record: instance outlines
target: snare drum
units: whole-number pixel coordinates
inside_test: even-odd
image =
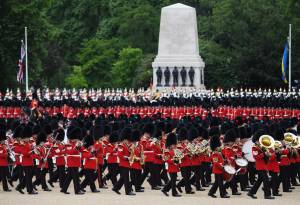
[[[224,165],[223,178],[223,180],[227,182],[231,181],[236,172],[236,170],[233,166],[229,165]]]
[[[246,173],[247,172],[247,168],[248,162],[246,159],[242,158],[238,158],[235,160],[237,167],[237,174],[242,175]]]

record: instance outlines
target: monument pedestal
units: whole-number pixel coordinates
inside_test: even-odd
[[[153,70],[153,84],[154,88],[159,89],[169,87],[204,89],[204,69],[205,65],[199,54],[198,37],[196,11],[193,7],[187,6],[179,3],[162,8],[161,17],[159,39],[158,54],[152,64]],[[173,72],[175,68],[176,72]]]

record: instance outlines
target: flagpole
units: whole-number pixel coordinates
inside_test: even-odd
[[[27,94],[29,90],[28,85],[28,59],[27,44],[27,27],[25,27],[25,71],[26,69],[25,73],[26,72],[25,76],[26,80],[25,78],[26,86],[26,94]]]
[[[288,40],[289,48],[289,53],[288,51],[289,55],[289,88],[291,91],[291,24],[289,24],[289,36]]]

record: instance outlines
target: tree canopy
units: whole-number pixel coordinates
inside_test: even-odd
[[[174,0],[78,0],[26,0],[22,1],[12,0],[0,0],[0,89],[25,87],[16,82],[16,76],[18,69],[17,64],[20,53],[20,42],[24,37],[24,27],[28,26],[28,49],[30,85],[56,87],[130,87],[149,86],[152,76],[151,64],[157,52],[160,14],[162,7],[179,2]],[[216,87],[277,87],[286,85],[281,81],[281,62],[284,46],[287,40],[289,23],[293,25],[292,36],[292,75],[294,79],[300,79],[300,3],[296,0],[274,0],[270,1],[252,0],[184,0],[180,2],[196,8],[197,14],[200,54],[206,63],[205,72],[205,84],[207,88]]]

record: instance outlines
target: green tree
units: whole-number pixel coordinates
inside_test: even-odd
[[[125,48],[120,51],[119,58],[113,65],[112,70],[112,78],[113,86],[116,87],[132,87],[133,85],[133,80],[135,79],[137,68],[140,65],[142,56],[142,50],[138,48]]]
[[[75,66],[73,67],[73,71],[66,79],[66,84],[71,87],[74,88],[86,88],[88,87],[88,83],[85,78],[85,77],[82,72],[83,69],[79,66]]]

